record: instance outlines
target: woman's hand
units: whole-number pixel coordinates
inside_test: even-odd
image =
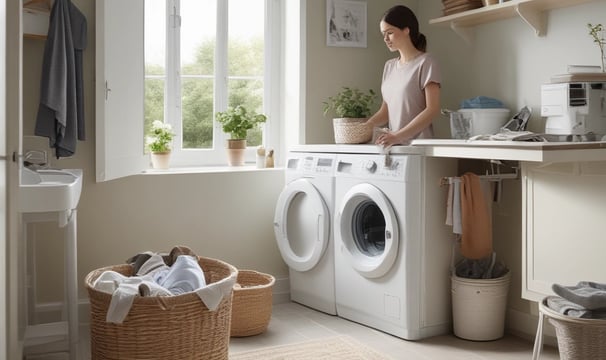
[[[385,147],[389,147],[395,145],[401,144],[402,140],[394,133],[386,130],[386,131],[378,136],[375,142],[375,144]]]

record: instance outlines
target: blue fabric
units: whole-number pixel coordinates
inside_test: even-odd
[[[468,99],[462,101],[460,108],[465,109],[475,109],[496,108],[505,108],[504,104],[500,100],[484,96],[479,96],[474,98]]]

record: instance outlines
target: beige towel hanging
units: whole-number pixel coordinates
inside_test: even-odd
[[[493,250],[492,243],[492,223],[491,214],[479,176],[472,173],[466,173],[461,178],[461,198],[462,220],[462,228],[461,253],[464,257],[471,259],[480,259],[491,255]]]

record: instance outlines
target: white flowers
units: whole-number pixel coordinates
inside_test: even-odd
[[[146,147],[152,152],[166,152],[171,150],[171,144],[174,134],[172,131],[172,126],[169,124],[159,120],[155,120],[152,124],[151,131],[151,135],[146,137]]]

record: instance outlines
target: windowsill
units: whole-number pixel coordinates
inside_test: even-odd
[[[277,171],[282,172],[284,169],[280,167],[268,168],[258,168],[253,164],[246,164],[242,166],[209,166],[187,167],[177,167],[166,169],[147,169],[142,172],[141,175],[151,175],[174,174],[191,174],[214,173],[231,173],[250,172]]]

